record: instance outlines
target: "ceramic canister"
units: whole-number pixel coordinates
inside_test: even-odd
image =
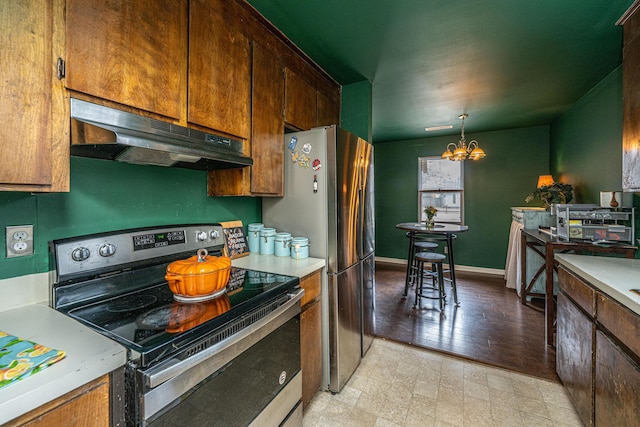
[[[248,233],[247,237],[248,241],[249,249],[250,252],[259,252],[260,248],[259,241],[259,234],[260,230],[264,228],[264,224],[260,223],[252,223],[248,225]]]
[[[275,247],[274,251],[276,256],[290,256],[290,248],[291,238],[292,238],[290,233],[282,232],[278,232],[280,233],[276,233],[275,240]]]
[[[274,245],[275,241],[276,229],[274,228],[264,228],[259,231],[260,239],[259,250],[260,254],[267,255],[274,254]]]
[[[309,241],[307,237],[293,237],[291,243],[291,258],[296,259],[301,259],[308,258],[309,254]]]

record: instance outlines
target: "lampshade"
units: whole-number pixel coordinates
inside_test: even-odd
[[[464,132],[464,121],[468,116],[468,114],[463,114],[458,117],[462,120],[461,131],[461,137],[458,144],[453,143],[449,143],[442,155],[442,159],[447,159],[457,161],[461,161],[468,158],[472,160],[478,160],[487,157],[485,153],[478,145],[477,141],[473,140],[467,143]]]
[[[537,188],[540,188],[544,186],[549,186],[553,184],[554,182],[552,175],[540,175],[538,179]]]

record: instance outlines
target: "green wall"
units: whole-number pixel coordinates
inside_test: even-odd
[[[620,66],[585,95],[564,115],[551,124],[551,150],[550,154],[551,170],[555,178],[573,185],[577,203],[599,203],[599,191],[622,189],[622,124],[623,118],[622,95],[622,66]],[[633,202],[637,212],[640,208],[640,194],[633,194]],[[640,215],[636,213],[636,238],[640,225]],[[640,257],[638,252],[635,257]]]
[[[367,141],[372,141],[372,84],[368,81],[364,80],[359,82],[342,86],[342,93],[341,116],[341,127],[359,136]]]
[[[261,199],[244,197],[221,198],[207,196],[207,172],[151,166],[145,166],[71,157],[71,191],[67,193],[37,194],[14,192],[0,192],[0,229],[4,240],[4,227],[8,225],[34,224],[34,255],[16,258],[6,258],[6,248],[4,243],[0,249],[0,279],[49,271],[47,242],[53,239],[140,226],[211,222],[239,219],[245,224],[261,220]]]
[[[459,235],[455,244],[456,254],[456,263],[467,266],[504,269],[511,219],[510,206],[525,206],[524,199],[536,187],[538,174],[548,174],[549,156],[549,127],[540,126],[465,135],[469,141],[476,138],[487,154],[487,158],[477,161],[465,161],[464,169],[465,191],[465,224],[469,226],[469,231]],[[418,220],[418,200],[417,196],[418,166],[417,158],[423,156],[440,156],[448,142],[457,142],[459,135],[399,141],[375,144],[376,226],[376,256],[406,259],[408,244],[405,234],[395,228],[396,223]]]
[[[577,203],[599,203],[599,191],[604,190],[622,189],[622,68],[619,67],[573,105],[569,111],[551,124],[551,171],[555,178],[573,185]]]

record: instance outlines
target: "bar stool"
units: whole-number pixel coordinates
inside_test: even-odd
[[[431,263],[433,269],[435,265],[436,277],[432,287],[425,288],[424,283],[424,274],[420,274],[420,279],[415,288],[415,293],[414,310],[418,305],[418,301],[423,298],[439,300],[440,311],[444,311],[445,298],[443,268],[443,262],[447,257],[444,255],[438,253],[428,252],[419,252],[415,254],[415,259],[420,269],[423,270],[425,263]],[[436,292],[436,296],[424,295],[425,290]]]
[[[458,300],[454,265],[453,256],[453,240],[457,239],[457,234],[450,234],[446,236],[439,236],[431,235],[427,237],[426,236],[422,237],[423,241],[436,242],[445,242],[447,250],[446,253],[448,268],[443,270],[443,274],[445,275],[444,280],[451,284],[452,290],[453,295],[456,306],[459,306],[459,302]]]
[[[413,236],[411,232],[407,232],[406,235],[409,239],[413,239],[412,244],[410,244],[410,252],[408,260],[408,276],[405,282],[405,289],[403,294],[405,297],[408,293],[408,289],[411,284],[417,283],[419,269],[418,268],[418,264],[415,259],[415,254],[418,252],[431,252],[438,247],[438,244],[432,241],[424,240],[417,236]]]

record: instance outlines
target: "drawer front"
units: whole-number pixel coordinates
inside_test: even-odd
[[[320,270],[319,270],[307,276],[306,276],[300,280],[300,286],[306,291],[301,301],[301,305],[303,310],[305,305],[319,296],[321,291],[321,277]]]
[[[561,266],[558,271],[558,280],[559,288],[592,318],[595,317],[595,290],[589,286],[582,280]]]
[[[609,331],[626,346],[635,353],[636,357],[640,358],[640,342],[637,331],[640,330],[640,316],[622,306],[605,295],[597,293],[597,319],[600,324]]]

